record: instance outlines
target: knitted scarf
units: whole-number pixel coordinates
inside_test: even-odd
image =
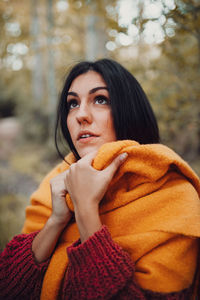
[[[123,249],[129,253],[136,266],[135,279],[142,288],[157,292],[169,293],[182,290],[190,286],[194,280],[198,251],[198,243],[200,235],[200,182],[197,176],[185,161],[169,148],[160,144],[141,145],[136,142],[126,140],[103,144],[93,162],[93,167],[98,170],[104,169],[118,155],[124,152],[128,152],[128,159],[120,166],[112,180],[105,195],[100,204],[100,214],[102,223],[108,227],[114,241],[118,243]],[[79,232],[76,224],[73,220],[65,229],[53,254],[48,268],[44,278],[41,295],[41,299],[53,300],[57,299],[68,262],[66,248],[79,238]],[[29,233],[41,229],[44,225],[51,213],[51,207],[50,179],[69,168],[70,164],[77,161],[71,152],[63,162],[51,171],[45,178],[35,193],[31,196],[31,204],[26,210],[26,219],[22,233]],[[65,198],[69,207],[73,212],[73,204],[68,194]]]

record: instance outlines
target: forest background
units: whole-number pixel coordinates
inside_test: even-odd
[[[30,194],[35,190],[43,177],[60,159],[56,153],[53,138],[54,127],[57,102],[67,71],[77,62],[87,59],[92,60],[104,57],[115,59],[129,69],[142,85],[150,100],[158,120],[163,143],[171,147],[177,152],[200,174],[200,88],[199,80],[200,76],[200,5],[199,0],[85,0],[78,1],[65,0],[0,0],[0,250],[16,234],[20,232],[25,216],[25,208],[29,203]]]

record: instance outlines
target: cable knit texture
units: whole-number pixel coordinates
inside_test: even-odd
[[[23,234],[15,237],[9,242],[4,250],[0,255],[0,300],[26,300],[30,299],[37,300],[41,297],[40,296],[43,278],[48,265],[49,260],[39,264],[35,261],[34,256],[32,250],[32,242],[34,238],[37,234],[37,232],[27,235]]]
[[[158,144],[148,145],[141,145],[133,141],[119,141],[105,144],[100,148],[92,164],[95,169],[102,170],[118,155],[127,151],[128,157],[115,174],[103,199],[100,204],[100,214],[101,220],[108,228],[113,240],[123,248],[130,256],[135,265],[134,279],[142,289],[149,290],[160,293],[170,293],[186,289],[192,284],[196,269],[200,232],[200,203],[199,199],[200,189],[200,182],[198,177],[187,164],[179,156],[166,146]],[[49,264],[43,283],[41,300],[53,300],[57,299],[59,292],[68,263],[68,259],[66,255],[66,248],[79,238],[79,232],[75,222],[71,222],[64,231]],[[23,232],[28,233],[42,228],[51,213],[51,204],[50,179],[69,168],[70,164],[76,161],[74,156],[71,154],[65,158],[69,164],[65,162],[59,165],[47,175],[37,191],[32,195],[31,204],[27,209],[27,216]],[[73,212],[73,206],[68,194],[66,202]]]

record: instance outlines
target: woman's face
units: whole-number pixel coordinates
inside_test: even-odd
[[[100,74],[94,71],[88,71],[88,72],[80,75],[73,81],[68,92],[67,103],[69,111],[67,119],[67,124],[71,137],[73,143],[81,158],[92,151],[97,150],[105,143],[115,141],[116,139],[115,129],[114,128],[108,90],[106,84]]]

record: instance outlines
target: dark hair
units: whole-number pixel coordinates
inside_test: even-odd
[[[84,61],[79,63],[73,67],[66,79],[60,98],[57,114],[57,118],[55,134],[55,142],[58,153],[63,157],[58,145],[58,130],[61,133],[60,138],[64,137],[65,142],[67,142],[71,150],[78,160],[80,158],[75,148],[71,139],[66,120],[67,120],[68,110],[66,103],[67,93],[74,79],[80,75],[91,70],[100,74],[104,80],[108,88],[113,119],[117,140],[123,140],[128,139],[137,141],[142,144],[157,143],[159,142],[159,131],[156,119],[148,99],[141,86],[131,73],[118,63],[116,61],[108,59],[102,59],[95,62]]]

